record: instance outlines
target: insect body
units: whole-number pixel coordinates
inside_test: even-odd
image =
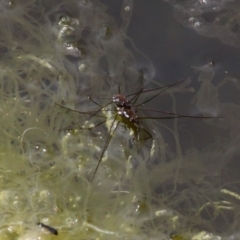
[[[140,130],[143,130],[148,136],[148,138],[153,136],[148,131],[141,126],[139,120],[144,119],[162,119],[185,118],[196,118],[200,119],[209,118],[220,118],[218,117],[198,116],[186,115],[164,111],[146,108],[139,107],[146,103],[151,101],[151,100],[175,85],[180,83],[183,81],[179,81],[167,86],[160,87],[152,89],[142,89],[135,93],[125,96],[121,94],[119,88],[119,93],[112,96],[112,101],[103,106],[99,104],[91,99],[90,100],[98,106],[101,107],[95,111],[87,112],[80,112],[78,113],[90,115],[87,119],[89,119],[95,116],[101,117],[97,114],[107,111],[111,112],[112,111],[105,108],[112,103],[116,104],[115,105],[116,114],[111,123],[108,127],[109,130],[103,147],[96,167],[92,176],[91,181],[92,182],[95,176],[103,157],[106,150],[111,140],[111,139],[119,124],[121,122],[125,123],[134,133],[134,139],[139,139]],[[159,117],[139,117],[137,113],[138,108],[139,109],[147,111],[150,111],[163,114],[163,116]],[[140,95],[146,93],[153,92],[158,91],[156,94],[144,101],[136,105],[136,103]],[[57,104],[57,105],[67,109],[69,109],[65,107]],[[63,129],[70,129],[71,126]],[[95,125],[98,126],[104,122],[100,122],[102,123]],[[118,119],[119,115],[121,118],[121,120]],[[132,98],[129,100],[130,96]],[[72,111],[79,112],[74,110]],[[117,124],[114,123],[117,121]]]
[[[112,102],[116,105],[117,114],[112,122],[111,126],[110,126],[108,135],[101,154],[99,160],[92,177],[91,182],[92,182],[95,176],[101,162],[104,154],[108,146],[112,136],[117,127],[113,128],[114,124],[117,119],[117,115],[118,116],[122,117],[123,122],[134,132],[134,138],[132,139],[139,139],[139,133],[141,126],[140,127],[139,117],[136,110],[135,105],[136,102],[141,93],[144,93],[153,91],[161,89],[161,91],[153,96],[150,100],[157,96],[161,93],[165,91],[172,86],[173,86],[181,82],[182,81],[174,83],[168,86],[158,88],[149,90],[145,90],[141,89],[139,92],[125,96],[121,94],[120,93],[120,88],[118,94],[113,96],[112,98]],[[152,137],[150,133],[146,130],[143,127],[142,129],[147,133],[148,137]],[[138,105],[139,106],[144,104],[144,103],[149,101],[149,99],[145,101]],[[130,100],[126,97],[131,97],[129,96],[133,96]],[[173,116],[171,117],[167,117],[170,118],[174,118],[177,116]],[[117,125],[118,126],[119,122]]]
[[[118,95],[114,95],[112,98],[113,103],[115,103],[117,107],[130,107],[130,103],[128,99],[124,96],[120,94],[116,94]]]
[[[139,118],[137,114],[135,109],[134,108],[131,104],[129,100],[124,96],[120,94],[113,96],[113,103],[117,104],[116,105],[117,114],[122,117],[128,120],[133,123],[136,127],[139,127],[139,122],[138,118]]]
[[[137,115],[135,110],[131,107],[117,107],[117,111],[118,115],[119,115],[124,118],[129,120],[131,122],[137,127],[139,127],[139,122],[138,118],[139,119],[138,115]]]

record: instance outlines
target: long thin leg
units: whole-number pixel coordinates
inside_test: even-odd
[[[54,104],[60,107],[74,112],[88,115],[95,116],[102,117],[98,115],[95,115],[102,110],[102,109],[106,107],[112,103],[112,101],[103,106],[100,105],[94,101],[90,98],[88,99],[90,100],[100,107],[98,110],[94,111],[85,111],[87,112],[77,110],[63,106],[63,105],[56,103]]]
[[[90,115],[90,116],[76,123],[70,125],[66,127],[59,129],[59,131],[64,130],[69,130],[71,126],[72,127],[82,122],[92,118],[94,116],[105,118],[104,116],[98,115],[96,114],[99,112],[104,108],[112,103],[113,102],[111,102],[107,104],[96,111],[88,112],[83,112],[69,108],[59,104],[56,103],[54,104],[62,108],[78,113],[83,114]]]
[[[95,101],[90,97],[88,97],[89,100],[101,108],[104,108],[102,106]]]
[[[116,128],[112,130],[112,129],[116,120],[118,116],[117,114],[114,118],[114,119],[110,127],[109,134],[108,132],[107,138],[102,151],[97,165],[93,174],[92,179],[91,177],[91,182],[93,182],[95,176],[101,162],[104,154],[108,146],[110,141],[113,134],[117,128],[119,124],[119,121],[117,124]],[[111,132],[112,131],[112,134]]]
[[[102,121],[92,127],[84,128],[78,127],[78,129],[85,130],[91,130],[101,125],[107,121],[108,120],[103,120],[105,121]],[[61,129],[58,131],[66,130],[70,130],[73,128],[69,128],[76,125],[80,123],[78,122],[79,123],[75,123],[71,125],[70,125],[67,127]]]
[[[176,82],[170,85],[164,87],[166,88],[164,89],[155,95],[143,102],[135,106],[136,107],[140,106],[148,102],[149,102],[155,98],[159,95],[166,91],[170,88],[177,84],[178,84],[183,81],[179,81],[177,82]],[[147,91],[142,91],[143,93],[147,92],[150,92],[151,90],[145,90]],[[153,92],[155,89],[152,90]]]
[[[179,118],[195,118],[206,119],[210,119],[215,118],[219,119],[223,118],[221,117],[204,116],[195,116],[187,115],[176,113],[165,111],[158,110],[154,109],[144,108],[137,108],[143,110],[144,110],[157,112],[170,115],[174,115],[171,117],[150,117],[138,118],[141,119],[162,119]]]
[[[69,108],[57,103],[54,104],[62,108],[75,112],[83,114],[91,115],[95,113],[94,111],[90,112],[92,111],[88,112],[84,112],[80,111],[70,108]]]
[[[66,107],[62,105],[54,103],[58,106],[65,109],[75,112],[83,114],[90,115],[90,117],[88,117],[82,120],[72,124],[66,127],[59,129],[59,131],[66,130],[70,130],[72,127],[77,125],[84,121],[88,120],[89,119],[94,116],[96,116],[100,117],[105,118],[104,116],[96,115],[96,112],[82,112],[69,108]]]
[[[142,120],[143,119],[167,119],[182,118],[188,118],[203,119],[207,119],[218,118],[222,118],[220,117],[207,117],[195,116],[191,116],[185,115],[187,116],[181,115],[176,115],[178,116],[166,117],[148,117],[138,118]]]
[[[141,94],[142,93],[146,93],[159,90],[162,89],[163,92],[172,87],[184,81],[185,80],[181,80],[181,81],[176,82],[167,86],[159,87],[151,89],[148,89],[142,90]],[[129,97],[135,95],[139,93],[139,91],[134,93],[133,93],[126,96],[127,97]],[[162,93],[161,91],[158,95]],[[151,98],[149,101],[152,100]],[[144,101],[143,105],[145,103]],[[155,98],[155,95],[154,96]]]
[[[145,131],[148,136],[148,137],[141,139],[142,140],[147,140],[151,138],[153,138],[150,132],[148,131],[143,127],[140,128],[144,131]]]
[[[142,92],[143,92],[143,88],[129,101],[132,105],[133,106],[134,106]],[[133,101],[133,102],[132,103],[132,101]]]
[[[118,87],[118,94],[121,94],[120,87],[121,86],[117,85]]]

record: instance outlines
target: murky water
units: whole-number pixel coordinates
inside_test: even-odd
[[[0,2],[0,47],[1,133],[0,204],[2,211],[0,238],[8,240],[65,239],[238,239],[239,205],[239,119],[239,74],[238,61],[240,56],[239,23],[239,3],[235,1],[194,0],[140,1],[83,0],[77,1],[4,1]],[[139,124],[116,116],[115,106],[110,100],[120,90],[120,94],[137,96],[131,103],[136,107]],[[175,112],[185,115],[214,117],[210,119],[191,118],[155,119],[159,117],[173,116],[159,111]],[[166,90],[144,91],[175,83],[182,81]],[[150,101],[155,93],[161,93]],[[134,95],[142,89],[144,93]],[[99,167],[93,176],[99,161]]]

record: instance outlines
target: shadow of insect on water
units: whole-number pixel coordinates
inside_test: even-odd
[[[151,133],[141,125],[140,120],[143,119],[164,119],[183,118],[208,119],[217,118],[221,117],[187,115],[176,113],[141,107],[169,89],[184,81],[179,81],[169,85],[155,88],[151,89],[142,89],[139,91],[125,96],[121,94],[119,85],[118,88],[118,94],[112,96],[112,100],[103,106],[91,98],[88,99],[100,108],[95,111],[80,111],[69,108],[59,104],[55,104],[62,108],[81,114],[89,115],[89,117],[85,118],[84,121],[90,120],[93,117],[101,117],[108,118],[98,114],[105,112],[116,113],[112,120],[108,128],[108,133],[102,150],[96,167],[91,178],[91,183],[93,181],[103,157],[107,149],[112,137],[118,126],[121,122],[125,124],[133,133],[133,140],[140,140],[140,135],[140,131],[145,132],[145,138],[141,140],[146,140],[152,137]],[[150,112],[156,112],[164,116],[150,117],[139,117],[137,113],[138,110],[142,110]],[[145,100],[137,104],[139,98],[141,94],[147,93],[151,93],[158,92],[146,100]],[[74,126],[79,124],[83,121],[67,126],[59,130],[72,130]],[[86,129],[90,130],[108,121],[109,120],[105,119],[93,127],[85,128],[79,128],[82,129]],[[114,110],[106,108],[112,104],[116,105]]]

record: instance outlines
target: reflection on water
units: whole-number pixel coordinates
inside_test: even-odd
[[[240,116],[239,101],[239,72],[238,68],[239,48],[238,26],[239,22],[239,3],[235,1],[194,0],[188,1],[134,1],[130,0],[118,1],[103,0],[33,1],[29,0],[0,2],[0,32],[0,59],[1,143],[0,204],[1,208],[0,239],[56,239],[52,233],[38,223],[58,229],[58,239],[234,239],[238,239],[239,205],[240,194],[238,169],[239,143],[238,124]],[[138,139],[138,134],[132,135],[133,127],[128,123],[117,120],[111,129],[115,114],[110,98],[118,92],[118,85],[122,94],[129,95],[144,89],[151,89],[179,81],[184,80],[165,91],[158,90],[159,95],[139,108],[137,113],[140,119],[140,130],[152,137]],[[219,116],[223,118],[203,119],[181,119],[165,120],[144,118],[159,116],[159,112],[148,112],[146,108],[190,115]],[[154,96],[155,92],[151,91],[137,95],[135,105]],[[109,142],[94,180],[90,181],[101,155],[104,145],[109,137]],[[56,104],[80,111],[79,113],[66,109]],[[70,126],[70,130],[59,130]]]

